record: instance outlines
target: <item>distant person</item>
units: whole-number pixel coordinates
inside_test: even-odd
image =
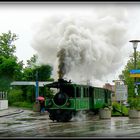
[[[41,100],[40,103],[40,113],[44,113],[45,111],[45,101]]]

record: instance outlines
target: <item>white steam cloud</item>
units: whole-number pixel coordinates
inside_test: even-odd
[[[71,79],[73,81],[77,82],[82,83],[82,81],[96,81],[101,82],[104,78],[110,74],[115,73],[118,69],[123,63],[124,51],[124,47],[127,41],[128,43],[127,36],[127,19],[126,15],[124,11],[117,11],[113,13],[108,11],[107,14],[101,14],[94,16],[68,16],[55,16],[47,18],[41,25],[39,30],[33,40],[33,47],[37,52],[39,59],[41,63],[49,64],[53,65],[54,72],[54,76],[56,79],[61,78]]]

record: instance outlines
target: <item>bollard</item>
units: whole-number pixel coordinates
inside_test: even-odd
[[[130,109],[129,112],[129,118],[134,119],[140,119],[140,110],[132,109]]]
[[[103,108],[99,110],[99,118],[102,119],[110,119],[111,117],[111,109],[107,108]]]
[[[0,110],[8,109],[8,100],[0,100]]]
[[[40,106],[39,102],[35,102],[33,106],[33,111],[36,112],[40,112]]]

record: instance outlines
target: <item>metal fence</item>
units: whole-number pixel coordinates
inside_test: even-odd
[[[0,100],[7,100],[7,92],[0,91]]]

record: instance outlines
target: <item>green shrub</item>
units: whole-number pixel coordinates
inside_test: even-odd
[[[117,102],[113,102],[115,103],[112,103],[112,109],[113,107],[112,114],[113,115],[117,115],[118,116],[123,114],[124,115],[128,115],[128,108],[124,105],[121,104]]]
[[[113,102],[112,105],[112,107],[116,107],[115,108],[120,110],[121,108],[120,109],[120,104],[116,102]]]
[[[133,109],[135,109],[140,110],[140,97],[133,97],[129,99],[130,108]]]
[[[35,102],[35,94],[32,89],[29,89],[27,92],[26,101],[31,103]]]
[[[11,105],[14,106],[19,107],[28,108],[32,109],[33,107],[33,103],[30,103],[25,101],[23,102],[15,102]]]
[[[9,91],[8,95],[8,99],[9,105],[10,105],[16,102],[20,102],[23,101],[22,94],[23,93],[22,90],[18,89],[13,89]]]

